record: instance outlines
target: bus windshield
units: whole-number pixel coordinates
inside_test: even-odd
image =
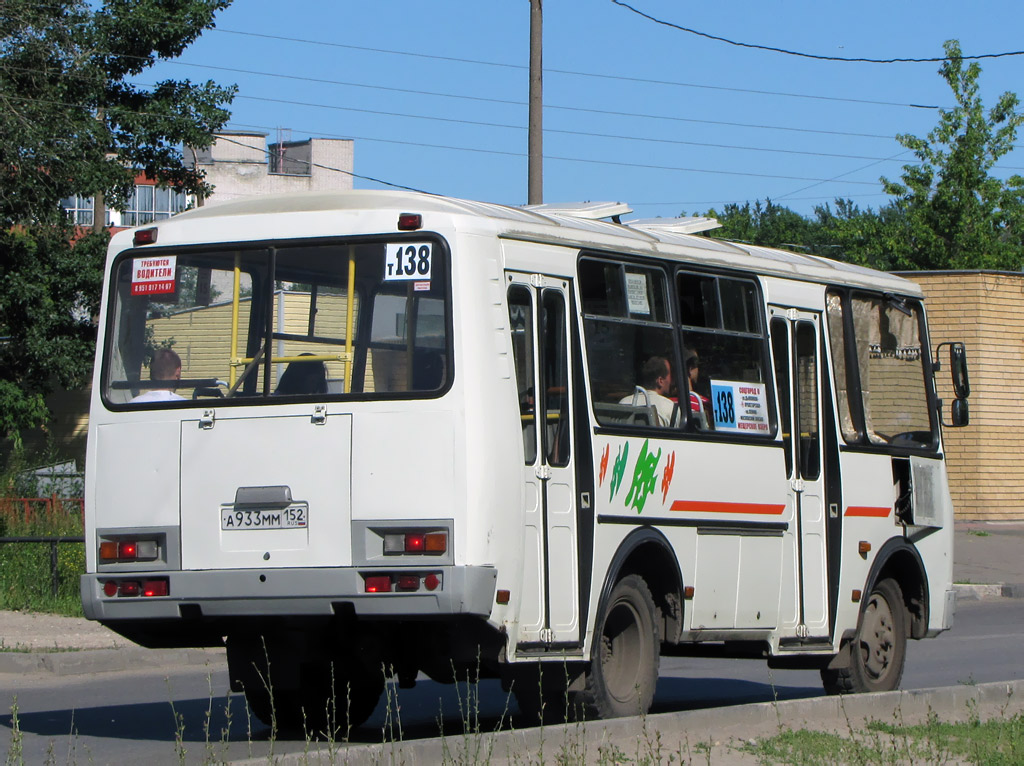
[[[443,246],[420,237],[417,241],[302,243],[268,246],[227,246],[210,249],[152,249],[127,251],[114,264],[102,392],[107,405],[133,407],[187,406],[189,400],[209,398],[243,402],[282,402],[281,397],[360,398],[439,394],[451,381],[447,261]]]

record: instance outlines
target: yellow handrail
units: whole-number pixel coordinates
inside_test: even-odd
[[[231,318],[231,345],[230,352],[231,362],[229,378],[229,390],[234,388],[236,372],[236,366],[240,366],[237,360],[238,325],[239,307],[240,277],[240,253],[236,253],[235,257],[233,275],[232,317]],[[242,361],[241,365],[247,364],[247,361]]]
[[[350,244],[349,249],[348,277],[346,309],[346,329],[344,370],[343,381],[343,393],[349,393],[350,389],[352,370],[352,342],[355,275],[356,264],[355,259],[355,247]]]

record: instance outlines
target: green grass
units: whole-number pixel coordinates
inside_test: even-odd
[[[927,723],[918,725],[897,725],[881,722],[870,722],[862,731],[851,730],[842,734],[800,730],[783,732],[745,748],[763,764],[794,764],[800,766],[830,766],[834,764],[854,764],[868,766],[885,766],[908,763],[926,764],[965,763],[989,766],[1009,766],[1024,762],[1024,715],[1019,714],[1010,718],[999,717],[983,722],[972,712],[968,721],[956,723],[941,722],[933,715]]]
[[[57,548],[57,594],[53,594],[53,581],[51,567],[51,546],[47,543],[1,543],[0,548],[0,609],[53,613],[71,616],[82,616],[79,589],[79,577],[85,570],[85,551],[82,543],[58,543]],[[27,507],[22,503],[0,498],[0,536],[12,537],[31,536],[79,536],[83,534],[78,503],[63,504],[58,500],[48,504],[32,503]]]

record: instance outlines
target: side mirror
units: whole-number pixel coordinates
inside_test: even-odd
[[[964,398],[958,398],[953,401],[951,411],[952,421],[951,425],[954,427],[960,427],[967,426],[970,422],[968,400]]]
[[[970,396],[970,386],[965,346],[962,342],[950,343],[950,369],[955,396],[958,400],[965,399]],[[966,415],[966,401],[964,409]]]

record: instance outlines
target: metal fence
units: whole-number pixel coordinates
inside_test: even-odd
[[[44,498],[0,498],[0,518],[3,530],[7,531],[11,526],[20,527],[29,527],[37,524],[44,526],[75,514],[84,528],[84,499],[80,497],[72,498],[60,498],[55,495]],[[58,565],[58,545],[70,543],[84,543],[84,537],[80,535],[70,535],[24,534],[26,535],[0,535],[0,544],[48,544],[51,588],[51,592],[54,597],[58,595],[60,576]]]

